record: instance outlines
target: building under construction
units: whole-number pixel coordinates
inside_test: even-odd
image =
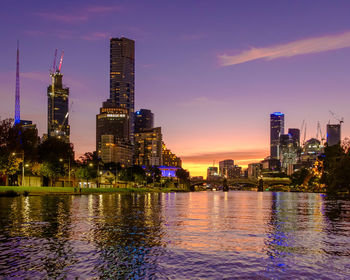
[[[48,103],[48,137],[56,137],[61,139],[69,143],[70,141],[69,111],[69,88],[63,86],[62,80],[63,76],[61,72],[62,62],[63,58],[63,54],[62,54],[59,66],[56,69],[56,58],[57,50],[55,56],[53,67],[50,76],[52,80],[51,85],[49,85],[47,89]]]

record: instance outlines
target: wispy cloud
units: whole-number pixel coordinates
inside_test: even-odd
[[[93,33],[81,36],[82,39],[84,40],[93,41],[103,39],[110,38],[111,36],[111,34],[110,33],[102,32],[95,32]]]
[[[252,161],[256,160],[257,161],[261,160],[267,155],[267,151],[265,150],[251,150],[249,151],[228,151],[208,153],[195,154],[182,156],[181,157],[182,160],[187,162],[198,163],[205,163],[222,160],[225,159],[232,159],[240,161]]]
[[[235,55],[224,54],[218,55],[219,62],[221,66],[227,66],[239,64],[258,59],[264,59],[269,60],[286,57],[290,57],[299,55],[316,53],[350,47],[350,32],[345,32],[345,33],[305,39],[299,40],[284,44],[278,45],[262,48],[252,48]]]
[[[35,15],[43,18],[48,20],[57,21],[65,23],[72,23],[85,21],[89,19],[90,17],[98,15],[103,14],[119,11],[121,10],[121,7],[116,5],[110,6],[104,6],[100,5],[102,6],[89,6],[82,8],[78,10],[73,13],[61,12],[63,13],[45,11],[47,12],[39,12],[35,13]]]

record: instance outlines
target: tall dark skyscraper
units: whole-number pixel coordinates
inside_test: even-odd
[[[133,151],[132,146],[134,138],[134,92],[135,60],[135,41],[125,38],[110,38],[110,96],[100,109],[100,113],[96,117],[96,150],[103,161],[110,162],[119,162],[125,164],[129,164],[130,158],[132,159]],[[102,144],[102,136],[110,141]],[[125,162],[120,159],[127,159]],[[107,159],[106,155],[110,155]]]
[[[69,103],[69,88],[63,86],[62,81],[63,74],[58,69],[50,75],[52,79],[52,84],[48,86],[47,90],[48,102],[48,137],[56,137],[61,139],[69,143],[70,132],[69,119],[68,115]]]
[[[285,133],[284,132],[284,114],[280,112],[275,112],[271,114],[270,115],[270,155],[271,159],[279,159],[279,155],[280,135]]]
[[[135,112],[134,117],[134,127],[135,133],[141,132],[141,131],[153,128],[154,124],[154,114],[150,111],[152,110],[144,109],[140,109],[140,110]]]
[[[132,40],[123,37],[121,38],[111,38],[110,41],[110,99],[114,101],[116,105],[129,111],[129,129],[128,133],[131,140],[133,139],[134,127],[133,119],[134,117],[134,99],[135,77],[135,42]]]
[[[335,145],[340,144],[341,138],[341,125],[339,124],[327,124],[327,142],[328,146],[332,146]]]

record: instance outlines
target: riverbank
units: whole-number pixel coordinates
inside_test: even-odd
[[[79,194],[91,194],[114,193],[131,193],[138,192],[136,193],[155,192],[187,192],[183,189],[169,188],[154,188],[150,187],[142,188],[84,188],[78,189],[80,188],[66,187],[43,187],[9,186],[0,186],[0,196],[5,196],[28,195],[38,195],[61,194],[66,194],[70,195]]]

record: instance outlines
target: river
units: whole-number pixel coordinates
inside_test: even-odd
[[[321,194],[296,193],[248,192],[241,191],[215,192],[208,191],[191,193],[168,193],[81,195],[57,195],[18,197],[0,197],[0,279],[297,279],[350,279],[350,200],[331,198]]]

